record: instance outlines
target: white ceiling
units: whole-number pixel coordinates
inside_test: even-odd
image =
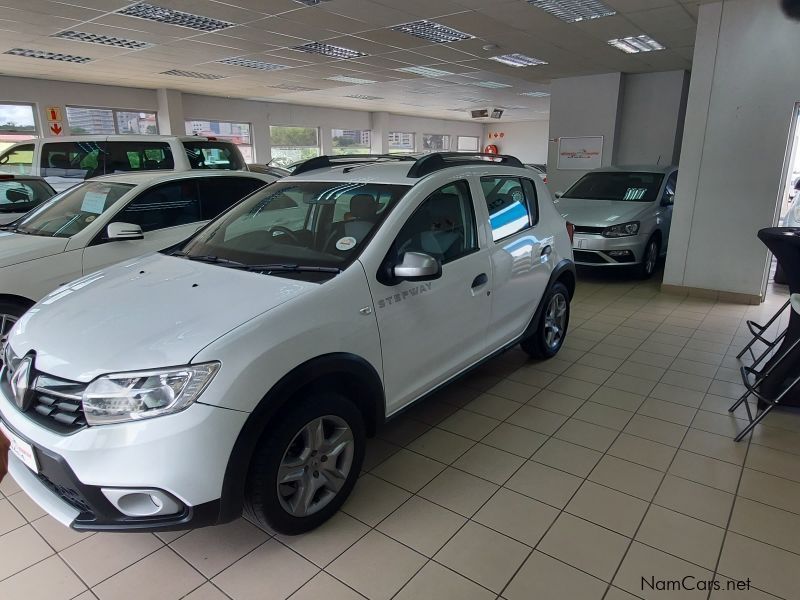
[[[396,113],[466,120],[468,108],[506,107],[505,121],[548,119],[549,99],[521,96],[522,92],[545,91],[553,78],[621,71],[631,73],[691,68],[698,5],[709,0],[603,0],[617,15],[568,24],[521,0],[327,0],[311,8],[296,0],[150,0],[151,4],[232,22],[236,25],[212,34],[115,13],[133,2],[122,0],[0,0],[0,74],[149,88],[170,88],[194,93]],[[474,39],[438,45],[388,28],[420,19],[433,20],[472,35]],[[130,39],[154,44],[146,49],[132,50],[50,37],[69,30]],[[647,34],[667,47],[664,51],[629,55],[607,45],[607,39]],[[367,56],[342,61],[290,49],[313,40],[364,52]],[[2,54],[13,48],[51,51],[92,58],[91,62],[77,64]],[[515,68],[487,59],[496,54],[522,53],[546,61],[547,65]],[[232,57],[277,63],[291,68],[268,72],[215,62]],[[396,70],[407,66],[425,66],[454,73],[434,80]],[[171,68],[218,75],[223,79],[207,80],[159,74]],[[338,75],[374,80],[373,84],[351,85],[326,79]],[[489,89],[474,84],[483,81],[506,83],[509,88]],[[353,99],[347,95],[377,96],[380,100]],[[487,44],[497,44],[497,50],[483,50]]]

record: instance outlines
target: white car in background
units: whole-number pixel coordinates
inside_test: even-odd
[[[247,170],[246,164],[238,148],[233,143],[210,137],[188,136],[129,135],[83,135],[54,138],[44,138],[18,143],[0,153],[0,172],[42,176],[59,192],[86,180],[99,176],[119,173],[160,170],[188,171],[193,170]]]
[[[16,221],[0,229],[0,319],[2,336],[27,309],[54,289],[76,278],[111,264],[168,247],[187,238],[209,220],[214,218],[254,191],[274,181],[275,177],[255,173],[190,171],[182,173],[164,172],[133,173],[94,178],[57,195]]]

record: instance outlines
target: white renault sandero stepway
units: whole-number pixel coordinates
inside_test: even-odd
[[[0,383],[0,422],[14,445],[9,469],[20,486],[55,518],[80,530],[152,530],[188,528],[230,521],[245,512],[278,532],[294,534],[312,529],[330,517],[346,499],[361,469],[366,437],[388,418],[492,356],[518,343],[534,357],[555,356],[565,339],[575,281],[569,227],[555,209],[542,180],[513,157],[433,153],[417,160],[400,157],[321,157],[302,163],[292,175],[254,194],[214,220],[183,244],[91,274],[56,290],[34,306],[16,324],[8,337]]]

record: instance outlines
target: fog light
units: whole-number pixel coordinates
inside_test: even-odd
[[[136,489],[102,488],[102,492],[106,497],[121,513],[131,517],[147,517],[176,514],[182,511],[183,506],[164,491],[149,489]]]
[[[634,256],[632,251],[628,250],[612,250],[605,252],[608,256],[614,259],[618,262],[634,262]]]

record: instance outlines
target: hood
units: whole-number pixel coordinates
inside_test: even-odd
[[[319,285],[155,254],[117,265],[75,281],[52,292],[20,319],[9,336],[9,343],[16,356],[36,351],[36,369],[65,379],[87,382],[102,374],[182,365],[189,363],[194,355],[211,342],[256,316],[313,289]]]
[[[21,234],[0,230],[0,268],[15,264],[45,257],[64,252],[69,240],[65,238],[50,237],[33,235]],[[6,215],[0,214],[0,218]]]
[[[576,225],[599,227],[605,227],[637,220],[643,215],[654,209],[656,202],[611,201],[603,200],[591,200],[567,198],[563,197],[554,201],[556,209],[567,220]]]

